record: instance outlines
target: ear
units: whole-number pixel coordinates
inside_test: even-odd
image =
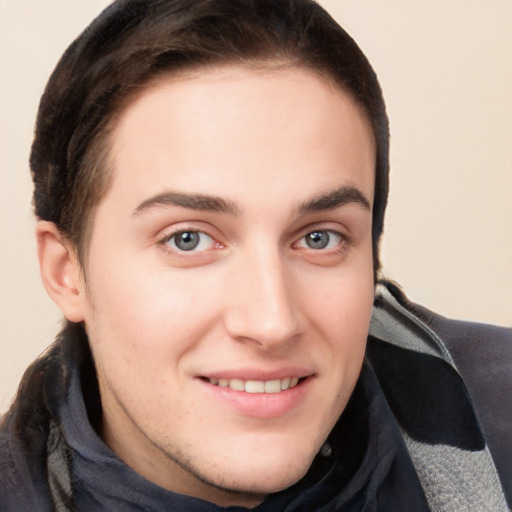
[[[73,249],[60,232],[54,223],[40,220],[36,226],[36,233],[39,263],[42,280],[47,292],[69,321],[80,322],[84,320],[85,304],[85,287],[79,262]]]

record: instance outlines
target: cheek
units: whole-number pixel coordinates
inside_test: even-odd
[[[96,266],[97,272],[91,276],[90,298],[91,310],[85,323],[91,326],[92,343],[97,345],[97,358],[106,361],[109,366],[130,367],[134,373],[152,372],[156,374],[167,365],[176,365],[180,358],[195,346],[212,323],[216,315],[215,305],[220,301],[211,296],[215,287],[204,285],[204,278],[197,272],[187,273],[175,272],[157,265],[129,265],[125,263],[112,268]]]
[[[371,258],[358,260],[352,268],[344,267],[335,270],[329,275],[324,275],[311,281],[307,295],[310,320],[320,339],[324,341],[322,345],[324,356],[328,357],[331,378],[338,381],[337,387],[349,388],[354,385],[360,370],[365,351],[374,297],[374,288]]]
[[[318,272],[303,283],[302,295],[308,298],[309,307],[317,319],[319,329],[323,326],[332,338],[333,332],[338,331],[338,335],[345,337],[350,333],[356,338],[366,337],[369,326],[374,297],[373,265],[372,258],[365,253],[361,258],[354,258],[350,265],[343,265],[328,272]]]

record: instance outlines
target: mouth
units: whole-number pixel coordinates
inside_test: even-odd
[[[301,406],[313,387],[315,379],[315,374],[303,370],[295,371],[291,370],[284,372],[280,370],[279,374],[261,375],[262,372],[252,370],[245,372],[237,370],[234,375],[212,375],[199,377],[199,381],[203,383],[205,391],[223,407],[227,405],[228,409],[244,417],[263,419],[286,417]],[[247,379],[242,378],[244,373],[251,378]]]
[[[307,378],[305,377],[292,376],[279,379],[274,379],[265,381],[261,380],[244,380],[236,378],[229,379],[221,378],[210,378],[204,377],[203,380],[214,386],[222,388],[228,388],[232,390],[242,392],[254,394],[274,394],[294,388]]]
[[[296,368],[290,367],[272,370],[265,370],[254,368],[223,370],[216,373],[199,375],[197,380],[202,383],[202,389],[215,400],[215,407],[219,407],[225,411],[231,411],[240,416],[247,418],[265,419],[286,418],[292,413],[301,409],[316,388],[315,383],[317,375],[313,369],[296,367]]]

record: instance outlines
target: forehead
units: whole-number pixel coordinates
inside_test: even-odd
[[[145,188],[151,194],[169,186],[180,189],[207,192],[221,185],[226,194],[237,194],[241,183],[250,188],[263,183],[285,190],[300,178],[319,188],[332,187],[333,176],[338,174],[340,182],[349,181],[363,189],[372,200],[375,162],[375,145],[371,128],[362,108],[344,91],[330,80],[310,70],[292,67],[252,69],[230,66],[213,69],[201,69],[173,76],[162,77],[147,87],[124,108],[113,127],[110,160],[114,170],[112,189],[128,197],[133,193],[133,182],[139,182],[138,192]]]

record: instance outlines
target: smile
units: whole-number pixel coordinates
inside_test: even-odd
[[[249,418],[268,419],[285,416],[300,407],[315,387],[315,372],[301,368],[297,369],[289,369],[263,372],[264,371],[251,369],[247,370],[226,371],[221,374],[200,377],[198,381],[203,383],[203,390],[221,407],[227,407],[226,412],[233,413]],[[243,379],[244,374],[249,378]]]
[[[265,381],[254,380],[230,379],[224,379],[208,378],[207,381],[212,385],[224,388],[229,388],[235,391],[240,391],[248,393],[277,393],[296,387],[300,380],[299,377],[288,377],[281,379],[277,379]]]

